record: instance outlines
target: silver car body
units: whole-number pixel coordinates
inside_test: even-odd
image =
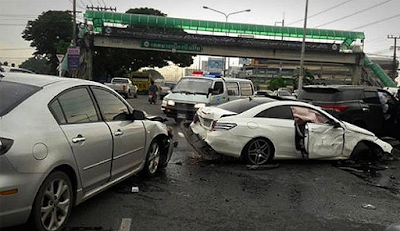
[[[144,120],[107,122],[103,121],[88,123],[66,124],[59,124],[49,109],[48,104],[62,92],[68,89],[89,86],[107,90],[112,93],[129,107],[128,103],[111,89],[99,83],[76,79],[16,73],[6,73],[0,81],[4,81],[28,84],[42,88],[2,117],[0,117],[0,137],[14,140],[10,150],[0,157],[0,192],[12,189],[19,189],[17,194],[6,196],[0,195],[0,227],[5,227],[25,223],[31,211],[32,205],[39,188],[47,176],[56,169],[64,171],[72,179],[75,197],[75,205],[79,204],[92,196],[138,172],[143,168],[147,152],[152,141],[157,138],[168,136],[166,125],[159,122]],[[74,140],[81,134],[85,136],[85,141],[81,142]],[[172,151],[170,147],[168,154],[168,161]]]
[[[239,114],[216,107],[205,107],[198,110],[197,114],[199,118],[198,122],[191,122],[190,127],[194,134],[196,134],[218,153],[238,158],[241,156],[245,146],[252,140],[256,138],[265,138],[271,141],[275,150],[273,159],[302,159],[303,157],[300,151],[296,150],[295,145],[295,127],[293,119],[266,118],[260,118],[254,117],[259,113],[271,108],[284,105],[306,107],[317,111],[341,126],[336,128],[332,125],[324,124],[308,123],[308,133],[305,139],[305,145],[307,150],[309,159],[323,159],[327,160],[342,159],[348,159],[356,145],[362,141],[372,142],[377,145],[385,152],[390,153],[392,150],[392,146],[376,137],[374,134],[366,130],[345,122],[339,121],[328,113],[315,106],[306,103],[295,101],[274,101],[276,102],[265,103],[250,109]],[[224,127],[232,126],[233,128],[228,130],[224,129],[213,129],[212,126],[219,123]]]

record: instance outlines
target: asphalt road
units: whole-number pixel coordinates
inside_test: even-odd
[[[336,167],[336,162],[324,161],[279,161],[273,163],[280,165],[276,168],[250,170],[242,162],[233,160],[204,161],[178,133],[181,129],[171,120],[168,124],[173,126],[179,145],[175,150],[172,159],[163,173],[156,177],[149,179],[133,177],[115,186],[74,208],[68,223],[69,230],[92,230],[97,227],[101,230],[227,230],[374,230],[383,230],[390,224],[400,220],[400,161],[387,161],[378,164],[388,168],[378,172],[376,176],[366,173],[345,171]],[[149,105],[146,96],[141,95],[136,99],[128,99],[135,108],[145,110],[148,114],[161,115],[160,100],[157,105]],[[6,231],[27,230],[27,227],[14,227]],[[139,187],[139,192],[131,193],[131,187]],[[362,208],[366,204],[370,204],[369,208]]]

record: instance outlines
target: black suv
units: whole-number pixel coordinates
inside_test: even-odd
[[[312,85],[310,86],[305,86],[299,95],[298,100],[307,102],[321,107],[331,114],[335,117],[371,131],[379,136],[391,136],[399,139],[399,126],[400,120],[399,101],[388,92],[378,87],[366,86],[338,85],[318,86]]]

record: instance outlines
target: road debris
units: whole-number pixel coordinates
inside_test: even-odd
[[[371,210],[375,210],[376,208],[377,207],[371,204],[362,204],[362,208]]]
[[[139,187],[135,186],[134,186],[131,188],[131,192],[134,193],[138,193],[139,191]]]
[[[268,164],[264,165],[246,165],[247,169],[250,170],[265,170],[277,168],[279,167],[279,164]]]

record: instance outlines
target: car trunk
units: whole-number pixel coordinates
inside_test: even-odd
[[[222,117],[236,115],[236,114],[237,113],[226,110],[215,107],[203,107],[205,108],[200,108],[197,113],[198,121],[194,122],[199,122],[202,127],[208,130],[212,130],[213,125],[218,119]]]

